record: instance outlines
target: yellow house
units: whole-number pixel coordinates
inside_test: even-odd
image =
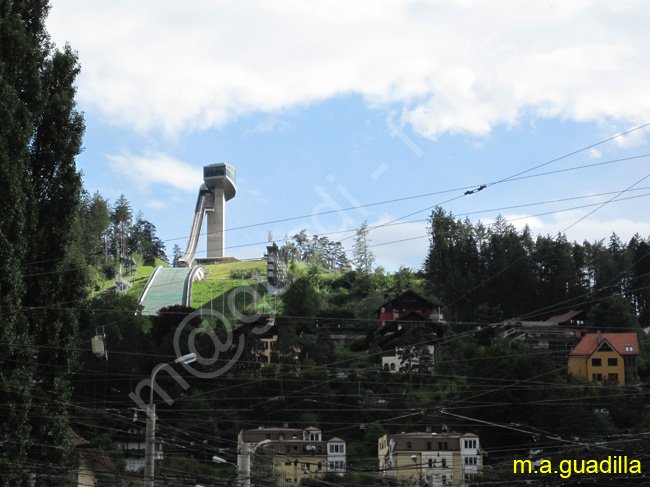
[[[73,472],[75,479],[73,483],[67,484],[71,487],[83,487],[94,486],[103,481],[112,483],[115,479],[115,466],[104,451],[97,444],[92,444],[77,434],[73,431],[72,433],[78,455],[78,468]]]
[[[238,451],[253,452],[260,444],[265,445],[264,450],[271,450],[273,475],[277,486],[286,487],[297,485],[305,478],[321,476],[327,473],[344,474],[346,467],[346,444],[344,440],[335,437],[325,441],[322,432],[319,428],[311,427],[305,429],[287,428],[261,428],[241,431],[238,438]],[[238,457],[238,469],[243,477],[250,477],[247,473],[250,469],[250,460],[245,458],[240,461],[241,453]],[[247,447],[242,448],[245,442]]]
[[[637,364],[637,359],[639,352],[637,337],[636,333],[599,333],[585,335],[569,355],[568,366],[570,374],[582,377],[593,382],[607,382],[624,385],[627,377],[638,377]]]
[[[432,487],[452,486],[457,487],[465,487],[474,483],[479,475],[482,465],[482,457],[478,436],[470,433],[462,434],[445,432],[435,433],[426,432],[405,433],[381,436],[378,441],[378,455],[380,475],[383,479],[396,481],[398,485],[428,485]]]

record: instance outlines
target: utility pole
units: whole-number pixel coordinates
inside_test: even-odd
[[[251,471],[251,455],[261,446],[269,445],[272,441],[268,439],[253,445],[249,446],[249,443],[243,441],[238,451],[237,459],[238,485],[241,487],[250,487]]]
[[[154,487],[155,467],[155,428],[156,420],[155,405],[153,402],[153,394],[155,387],[155,376],[161,369],[168,366],[168,362],[157,365],[152,372],[151,380],[149,385],[150,389],[150,399],[149,403],[146,407],[147,424],[146,425],[145,452],[144,483],[144,487]],[[196,353],[191,353],[175,359],[174,363],[188,364],[196,361]]]

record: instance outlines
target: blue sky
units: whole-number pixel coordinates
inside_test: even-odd
[[[590,167],[495,184],[478,193],[464,196],[466,189],[502,180],[650,122],[650,65],[646,62],[650,33],[645,25],[650,5],[641,1],[516,2],[512,1],[332,1],[318,2],[190,1],[88,2],[53,0],[47,29],[58,46],[68,42],[78,52],[82,70],[78,83],[78,103],[86,118],[85,152],[77,159],[88,191],[99,191],[113,202],[122,193],[156,226],[170,253],[175,242],[185,249],[204,165],[222,161],[236,166],[238,195],[226,205],[226,254],[241,258],[261,258],[269,230],[277,241],[302,229],[341,241],[364,221],[376,228],[369,234],[378,263],[393,272],[401,265],[419,269],[427,252],[426,218],[438,203],[458,217],[489,223],[501,214],[520,228],[527,223],[536,235],[565,231],[571,241],[608,239],[613,231],[627,241],[634,233],[650,237],[646,194],[650,194],[648,127],[574,154],[526,174]],[[606,202],[629,189],[582,221],[578,221],[599,206],[575,207]],[[633,160],[593,165],[635,156]]]

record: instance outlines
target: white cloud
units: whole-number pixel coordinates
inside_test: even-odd
[[[644,238],[650,236],[650,223],[640,220],[635,220],[631,218],[599,218],[597,213],[580,220],[588,214],[588,210],[572,210],[558,213],[546,219],[520,214],[508,214],[503,217],[521,231],[527,223],[534,239],[538,235],[550,235],[554,237],[560,233],[565,234],[569,241],[581,243],[585,241],[592,242],[608,239],[614,232],[624,241],[628,241],[637,233]],[[481,220],[486,224],[492,223],[493,220]]]
[[[168,208],[169,206],[168,202],[163,201],[159,200],[150,200],[145,203],[146,208],[151,208],[157,210]]]
[[[290,124],[286,121],[274,118],[261,122],[254,127],[246,130],[243,135],[248,135],[256,133],[260,133],[276,131],[284,131],[290,128]]]
[[[602,152],[596,149],[590,149],[589,153],[589,157],[592,159],[598,159],[602,157]]]
[[[197,192],[202,182],[202,176],[201,169],[186,163],[166,154],[153,152],[148,152],[140,156],[134,155],[128,152],[117,155],[106,155],[110,167],[113,172],[120,174],[129,180],[135,181],[138,187],[148,188],[153,183],[166,185],[189,192]]]
[[[392,272],[399,270],[400,266],[404,265],[414,270],[421,268],[429,248],[429,241],[427,232],[426,223],[409,223],[398,221],[393,217],[384,214],[378,221],[367,224],[371,228],[380,226],[371,230],[368,237],[370,241],[369,245],[376,258],[376,262],[384,267],[387,271]]]
[[[190,0],[182,3],[163,0],[83,2],[56,0],[48,21],[48,28],[59,45],[68,40],[80,56],[79,98],[85,110],[98,112],[114,124],[143,131],[158,130],[171,134],[219,126],[245,113],[278,111],[348,93],[362,94],[371,106],[401,105],[403,120],[424,136],[434,138],[445,132],[486,134],[497,124],[515,124],[523,114],[612,123],[621,128],[650,116],[650,64],[643,62],[650,36],[645,20],[650,12],[650,4],[639,0],[617,1],[527,2],[468,0],[453,2],[438,0],[393,2],[386,0],[307,2],[292,0],[274,2]]]

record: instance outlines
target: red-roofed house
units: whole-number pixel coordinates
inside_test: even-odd
[[[402,293],[390,301],[385,302],[380,308],[375,311],[377,315],[377,327],[380,329],[386,326],[410,313],[417,313],[429,321],[438,322],[442,321],[442,316],[439,309],[433,303],[414,292],[409,290]]]
[[[601,382],[605,381],[624,385],[627,377],[638,377],[637,358],[639,354],[639,348],[636,333],[598,333],[585,335],[569,355],[568,365],[570,374],[580,376],[594,382]]]

